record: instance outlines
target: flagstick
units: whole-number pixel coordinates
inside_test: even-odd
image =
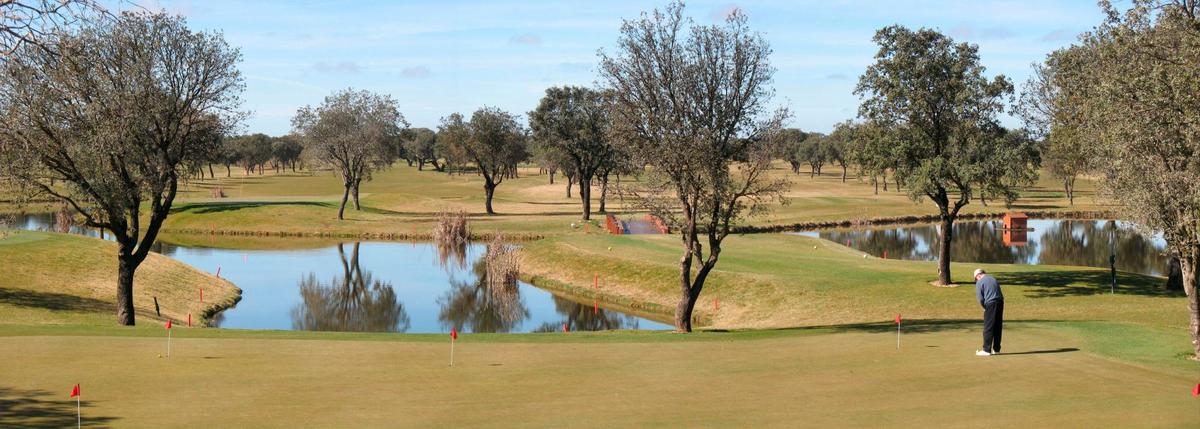
[[[900,330],[901,324],[897,322],[897,338],[896,349],[898,350],[900,347]]]
[[[76,395],[77,403],[77,428],[81,428],[81,416],[80,403],[80,399],[81,395]]]
[[[166,357],[169,358],[170,356],[170,347],[171,333],[171,329],[167,329],[168,333],[168,337],[167,348]]]
[[[454,350],[455,342],[456,342],[453,338],[451,342],[450,359],[450,364],[451,368],[453,366],[454,358]]]

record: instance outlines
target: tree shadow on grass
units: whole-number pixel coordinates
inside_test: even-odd
[[[1022,355],[1043,354],[1050,354],[1061,353],[1074,352],[1079,351],[1079,348],[1070,347],[1068,348],[1060,348],[1056,349],[1040,350],[1017,352],[1004,352],[996,356]]]
[[[982,328],[982,319],[903,319],[900,328],[902,333],[907,334],[978,330]],[[876,322],[784,328],[779,330],[784,331],[826,330],[838,333],[858,332],[863,333],[896,333],[897,327],[893,320]],[[1060,322],[1056,320],[1023,320],[1005,321],[1006,326],[1020,325],[1028,323],[1045,323]]]
[[[21,307],[30,307],[56,311],[108,312],[114,308],[112,303],[90,298],[58,293],[37,291],[24,289],[12,289],[0,288],[0,303]]]
[[[254,208],[272,206],[305,206],[330,207],[329,203],[305,201],[293,201],[291,202],[223,202],[201,203],[191,203],[178,206],[171,210],[172,214],[179,213],[184,213],[205,214],[226,212]]]
[[[0,387],[0,427],[58,428],[75,426],[77,420],[75,399],[68,398],[69,386],[66,386],[59,396],[42,390],[28,390]],[[88,409],[94,406],[93,401],[83,400],[79,403],[82,416],[80,423],[82,427],[100,427],[109,426],[118,418],[114,417],[92,415]]]
[[[1007,272],[994,274],[1002,286],[1020,286],[1030,288],[1025,295],[1032,298],[1049,298],[1073,296],[1084,296],[1110,293],[1111,275],[1108,271],[1096,270],[1074,270],[1070,271]],[[1167,291],[1163,286],[1164,280],[1155,277],[1118,271],[1116,294],[1164,297],[1184,297],[1183,291]]]

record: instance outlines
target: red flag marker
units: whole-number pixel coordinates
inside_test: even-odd
[[[74,397],[77,401],[77,427],[81,427],[81,418],[80,399],[81,401],[80,394],[80,385],[76,384],[71,392],[70,397]]]
[[[597,289],[598,291],[598,274],[594,274],[594,289]]]
[[[170,351],[171,330],[172,328],[172,320],[168,319],[164,326],[168,333],[168,337],[166,355],[169,359]]]
[[[188,327],[192,327],[192,318],[190,312],[188,315]]]
[[[895,322],[897,325],[901,324],[902,320],[901,314],[899,313],[896,315]]]
[[[562,329],[563,333],[568,333],[569,331],[568,325],[567,323],[563,323],[562,325]]]
[[[888,253],[886,249],[883,252],[883,259],[887,259],[888,257]]]
[[[458,334],[455,328],[452,328],[450,335],[452,339],[452,341],[457,339],[458,335]]]
[[[598,301],[594,300],[593,305],[593,314],[598,314]]]
[[[1193,388],[1192,392],[1192,396],[1195,397],[1200,397],[1200,383],[1199,383]],[[75,388],[78,389],[78,387]]]
[[[895,320],[895,324],[897,325],[897,343],[896,348],[899,349],[900,347],[900,330],[902,319],[901,314],[897,313]]]

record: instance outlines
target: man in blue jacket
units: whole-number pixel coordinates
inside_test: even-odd
[[[982,269],[976,269],[973,274],[976,281],[976,292],[977,298],[984,311],[983,348],[976,352],[976,356],[988,356],[1000,353],[1001,345],[1004,304],[1003,294],[997,280]]]

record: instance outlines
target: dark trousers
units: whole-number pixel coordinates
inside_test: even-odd
[[[998,353],[1001,349],[1002,330],[1003,318],[1004,304],[1003,300],[994,300],[984,305],[983,351]]]

